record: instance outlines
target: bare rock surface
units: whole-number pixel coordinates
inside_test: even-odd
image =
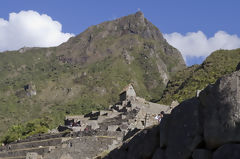
[[[159,147],[159,143],[156,139],[157,135],[159,138],[159,128],[158,126],[154,126],[154,127],[146,129],[143,130],[136,134],[132,139],[128,141],[124,144],[118,149],[118,148],[112,151],[106,158],[107,159],[134,159],[147,158],[151,158],[153,155],[156,148]]]
[[[200,93],[200,99],[202,106],[203,116],[202,121],[203,119],[204,135],[204,140],[208,148],[214,149],[224,144],[232,142],[240,142],[240,71],[238,71],[231,74],[232,75],[225,76],[219,79],[214,85],[210,85]]]
[[[162,131],[161,129],[161,133],[166,133],[168,134],[164,135],[167,139],[166,147],[166,158],[171,159],[177,159],[175,158],[182,159],[188,158],[191,156],[191,152],[202,142],[202,135],[201,137],[202,128],[200,124],[200,115],[199,111],[200,105],[199,101],[195,98],[191,99],[183,102],[177,107],[173,110],[170,116],[170,120],[168,120],[167,127]]]
[[[240,144],[227,144],[225,145],[224,145],[219,148],[214,152],[213,157],[212,159],[239,159],[240,157]]]
[[[212,159],[212,152],[206,149],[197,149],[193,151],[192,158],[195,159]]]

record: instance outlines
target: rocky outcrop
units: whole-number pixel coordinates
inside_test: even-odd
[[[158,127],[151,128],[141,131],[121,147],[109,153],[106,159],[111,159],[115,158],[120,159],[126,158],[157,159],[216,159],[237,159],[240,155],[240,148],[239,144],[240,140],[240,95],[240,70],[217,80],[215,84],[207,86],[200,94],[199,96],[185,101],[172,110],[171,114],[164,117]],[[144,146],[139,143],[144,143],[149,148],[145,151]],[[145,138],[141,138],[138,136],[145,136]]]
[[[188,158],[190,157],[193,150],[202,142],[202,138],[201,134],[202,130],[202,127],[200,123],[200,103],[197,99],[193,98],[182,103],[172,111],[166,124],[165,123],[166,126],[160,134],[160,144],[163,148],[167,147],[166,148],[165,152],[166,158],[173,159],[183,159]],[[162,140],[161,139],[161,138],[166,138]]]
[[[230,75],[220,78],[214,85],[210,85],[200,93],[200,97],[199,98],[202,105],[201,107],[203,115],[202,121],[203,119],[204,135],[204,140],[208,148],[214,149],[224,144],[234,142],[240,142],[240,70]]]

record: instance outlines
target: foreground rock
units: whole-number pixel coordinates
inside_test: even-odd
[[[156,141],[156,137],[159,137],[159,126],[153,126],[155,127],[148,128],[139,132],[130,140],[124,144],[118,149],[113,150],[106,158],[109,159],[135,159],[146,158],[150,158],[153,156],[155,149],[157,149],[159,147],[159,143],[157,139]]]
[[[228,144],[224,145],[219,148],[214,152],[213,159],[239,159],[240,155],[240,144]]]
[[[240,155],[240,147],[238,143],[240,142],[240,74],[240,70],[219,79],[214,85],[210,85],[203,90],[198,97],[187,100],[183,102],[178,106],[172,110],[171,114],[163,118],[157,130],[156,127],[146,130],[145,139],[141,138],[137,135],[127,142],[121,147],[109,153],[106,159],[120,158],[125,159],[123,158],[156,159],[232,159],[237,159]],[[145,151],[143,146],[139,143],[144,143],[144,145],[149,145],[147,150]],[[140,135],[145,133],[143,129],[139,134]],[[152,131],[156,131],[158,133],[152,133]]]
[[[161,138],[165,138],[165,143],[161,143],[162,140],[160,138],[160,142],[162,146],[162,148],[166,147],[166,158],[173,159],[183,159],[188,158],[190,157],[192,152],[202,141],[202,135],[201,137],[202,128],[200,124],[200,115],[199,111],[200,107],[200,103],[197,99],[193,98],[182,103],[177,107],[172,112],[166,125],[165,129],[161,130]]]
[[[205,90],[201,92],[200,96],[200,100],[202,105],[203,114],[204,140],[208,148],[214,149],[224,144],[234,142],[240,142],[240,71],[238,71],[228,76],[225,76],[220,79],[213,85],[209,85]]]

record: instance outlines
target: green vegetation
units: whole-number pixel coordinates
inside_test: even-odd
[[[0,141],[0,143],[8,144],[9,143],[17,140],[27,138],[25,137],[31,136],[37,134],[45,133],[48,132],[49,128],[49,121],[46,117],[45,119],[37,119],[27,123],[23,125],[24,124],[20,124],[11,126],[7,132],[7,134],[2,137]]]
[[[96,62],[84,66],[77,64],[62,63],[58,59],[55,48],[43,49],[31,49],[24,53],[14,52],[1,53],[0,56],[0,112],[0,127],[1,125],[0,136],[12,125],[18,125],[34,119],[49,116],[54,120],[49,126],[53,128],[62,123],[66,114],[82,114],[90,112],[92,110],[106,109],[109,105],[118,101],[118,95],[122,88],[133,82],[138,95],[149,100],[158,98],[165,86],[162,82],[162,80],[157,68],[157,62],[155,57],[151,57],[148,49],[143,48],[148,41],[140,38],[140,43],[137,45],[133,45],[131,49],[127,49],[129,56],[134,59],[128,65],[126,59],[121,53],[119,48],[114,55],[107,56]],[[32,83],[36,88],[37,96],[28,96],[23,87]],[[112,40],[112,45],[116,45],[119,41],[123,41],[129,39],[128,35]],[[99,42],[103,50],[108,46],[103,43]],[[139,36],[131,36],[131,38],[138,40]],[[161,51],[156,52],[161,57]],[[157,45],[156,41],[153,45]]]
[[[195,65],[178,72],[168,84],[166,89],[163,94],[162,98],[160,99],[160,103],[169,104],[174,100],[176,100],[180,102],[187,99],[195,96],[196,92],[196,90],[200,90],[205,88],[208,84],[213,84],[216,80],[222,76],[230,73],[236,70],[236,67],[240,60],[240,49],[235,49],[237,50],[219,50],[214,52],[200,65]]]

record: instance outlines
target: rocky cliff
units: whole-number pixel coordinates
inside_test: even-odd
[[[65,114],[81,114],[89,112],[92,110],[103,109],[118,101],[118,94],[125,85],[132,83],[136,89],[137,95],[148,100],[159,98],[163,91],[168,80],[179,70],[185,68],[185,64],[179,51],[168,44],[158,29],[144,17],[143,13],[138,12],[135,14],[129,15],[115,20],[102,23],[98,25],[89,27],[86,31],[70,39],[65,43],[57,47],[49,48],[25,48],[18,51],[0,53],[0,128],[1,126],[0,135],[10,126],[14,124],[16,125],[37,118],[48,117],[51,121],[48,125],[52,127],[60,124]],[[31,83],[34,88],[33,95],[29,96],[29,91],[25,87]]]
[[[142,131],[136,135],[129,141],[124,144],[121,147],[110,152],[106,159],[124,159],[150,159],[148,158],[157,159],[234,159],[238,159],[240,155],[240,147],[239,143],[240,139],[239,135],[240,131],[240,127],[239,123],[240,119],[239,115],[240,99],[239,91],[240,85],[240,72],[239,70],[229,75],[226,75],[217,80],[215,84],[209,85],[200,93],[199,97],[195,97],[184,101],[180,105],[173,109],[172,113],[164,117],[159,125]]]

